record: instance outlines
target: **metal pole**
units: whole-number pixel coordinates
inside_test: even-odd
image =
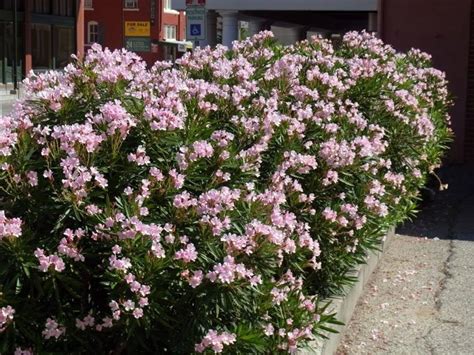
[[[13,15],[13,29],[14,33],[13,37],[14,43],[13,69],[13,79],[14,89],[12,93],[12,94],[16,94],[18,89],[18,75],[17,71],[18,59],[18,21],[17,4],[17,0],[14,0]]]

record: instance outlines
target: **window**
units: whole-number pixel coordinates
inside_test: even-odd
[[[97,22],[95,21],[92,21],[88,22],[88,30],[87,43],[89,44],[98,43],[99,41],[99,26]]]
[[[50,0],[35,0],[34,5],[34,12],[37,13],[50,14],[51,12],[51,4]]]
[[[40,69],[40,70],[52,68],[52,47],[51,26],[44,24],[32,24],[32,65],[33,69]]]
[[[85,9],[93,9],[93,0],[85,0],[85,4],[84,5]]]
[[[168,61],[172,61],[176,60],[176,46],[172,45],[165,45],[164,48],[163,59]]]
[[[13,6],[13,0],[4,0],[4,1],[0,3],[0,9],[7,10],[11,10]]]
[[[53,48],[56,68],[64,68],[70,61],[70,56],[74,53],[75,49],[75,32],[74,27],[54,26],[53,31],[53,39],[57,44]]]
[[[53,3],[53,14],[55,15],[72,17],[74,14],[74,4],[73,0],[55,0],[51,3]]]
[[[172,9],[172,0],[164,0],[163,3],[164,11],[168,13],[179,14],[179,12],[175,10]]]
[[[8,82],[13,82],[15,79],[13,74],[13,70],[15,61],[14,38],[14,29],[13,22],[0,22],[0,84]],[[18,53],[19,53],[17,65],[17,80],[21,80],[22,76],[23,53],[24,53],[22,44],[23,34],[22,26],[18,26]]]
[[[124,8],[127,9],[138,9],[138,0],[124,0]]]
[[[164,28],[164,36],[166,40],[176,40],[176,26],[170,25],[165,25]]]

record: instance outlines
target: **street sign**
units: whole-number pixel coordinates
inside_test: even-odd
[[[149,37],[150,35],[150,22],[148,21],[125,21],[125,36],[130,37]]]
[[[187,7],[186,10],[187,35],[186,37],[188,41],[189,40],[197,41],[206,39],[206,8],[201,5],[193,5]],[[196,1],[193,3],[197,3]]]
[[[130,51],[137,52],[150,52],[151,48],[151,42],[150,38],[131,37],[127,37],[126,39],[125,37],[125,48]]]
[[[190,24],[190,30],[191,36],[196,37],[198,37],[202,36],[202,25],[200,24]]]

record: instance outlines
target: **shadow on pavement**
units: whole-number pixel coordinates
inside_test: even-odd
[[[474,241],[474,165],[455,165],[440,169],[438,173],[443,183],[450,185],[446,191],[437,192],[433,200],[428,202],[424,202],[420,207],[421,211],[417,215],[412,222],[408,222],[396,229],[397,233],[410,236],[445,239],[450,239]]]

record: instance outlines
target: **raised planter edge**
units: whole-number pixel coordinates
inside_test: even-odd
[[[395,233],[394,228],[390,228],[383,240],[379,251],[370,251],[366,259],[366,263],[358,265],[354,270],[350,271],[350,276],[357,276],[357,280],[348,290],[344,297],[337,297],[330,300],[332,303],[328,311],[337,314],[336,318],[345,324],[338,326],[332,326],[339,333],[326,333],[327,339],[319,338],[310,343],[308,348],[299,349],[297,355],[331,355],[335,354],[348,323],[350,321],[360,297],[363,293],[364,287],[367,283],[372,273],[376,268],[380,259],[383,255]]]

